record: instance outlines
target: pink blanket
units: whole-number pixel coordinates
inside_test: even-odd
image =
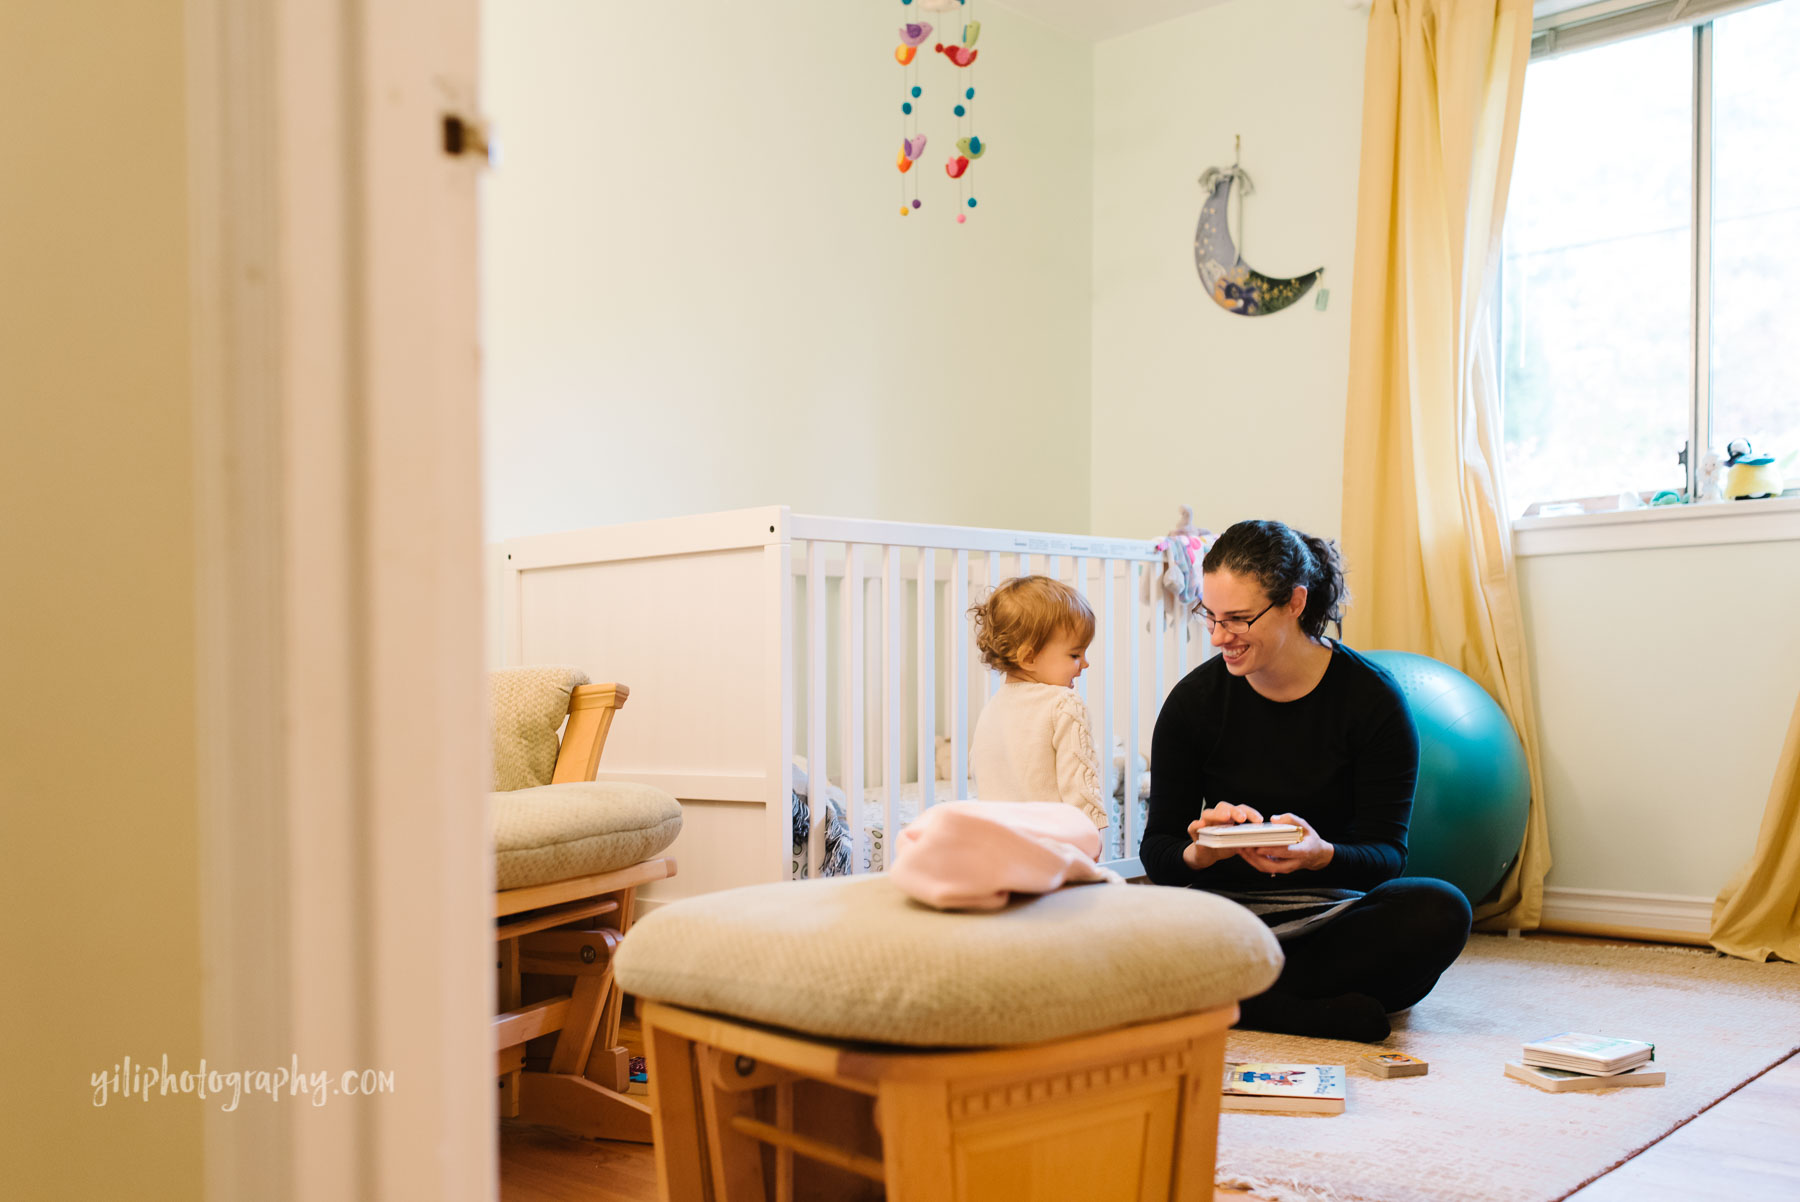
[[[1100,833],[1088,816],[1068,804],[1045,802],[950,801],[929,807],[921,818],[900,831],[891,879],[911,897],[939,909],[995,910],[1005,905],[1011,892],[1045,893],[1069,884],[1122,879],[1096,864],[1101,847]]]

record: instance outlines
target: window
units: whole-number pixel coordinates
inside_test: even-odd
[[[1526,82],[1505,232],[1500,304],[1502,394],[1508,491],[1514,515],[1583,499],[1649,496],[1664,489],[1692,497],[1699,456],[1685,453],[1690,443],[1722,452],[1727,441],[1743,437],[1780,460],[1790,487],[1800,486],[1800,103],[1800,0],[1784,0],[1671,27],[1682,11],[1721,10],[1729,4],[1696,0],[1686,4],[1595,4],[1541,21]]]

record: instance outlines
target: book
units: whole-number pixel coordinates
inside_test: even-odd
[[[1569,1032],[1524,1044],[1522,1062],[1528,1066],[1547,1067],[1591,1075],[1608,1076],[1626,1071],[1652,1060],[1655,1045],[1642,1041]]]
[[[1259,1063],[1227,1063],[1220,1109],[1277,1113],[1342,1113],[1346,1103],[1346,1074],[1343,1066],[1325,1065]]]
[[[1542,1090],[1553,1092],[1606,1089],[1631,1086],[1660,1086],[1666,1082],[1666,1072],[1648,1063],[1612,1075],[1600,1076],[1514,1062],[1506,1062],[1505,1071],[1506,1075]]]
[[[1300,841],[1306,836],[1301,827],[1286,823],[1245,823],[1236,825],[1205,827],[1194,837],[1194,842],[1214,849],[1263,846],[1286,846]]]
[[[1428,1062],[1402,1053],[1381,1053],[1363,1056],[1360,1061],[1363,1068],[1374,1076],[1390,1078],[1424,1075],[1428,1072]]]

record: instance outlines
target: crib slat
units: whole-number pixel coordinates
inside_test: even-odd
[[[954,553],[949,589],[949,615],[946,633],[949,647],[950,712],[949,719],[951,746],[951,787],[955,798],[967,798],[970,794],[967,769],[968,731],[968,691],[970,647],[970,627],[967,611],[969,604],[968,593],[969,555],[965,549]]]
[[[1062,556],[1053,554],[1046,557],[1044,574],[1054,579],[1060,579],[1061,572]]]
[[[1103,804],[1110,805],[1118,770],[1115,765],[1113,732],[1115,723],[1114,706],[1115,650],[1113,561],[1104,558],[1099,561],[1100,571],[1100,592],[1099,623],[1102,652],[1099,692],[1100,728],[1098,732],[1102,768]],[[1128,806],[1130,799],[1131,754],[1128,747],[1125,759],[1125,788],[1121,790],[1121,812]],[[1122,825],[1106,832],[1108,843],[1119,837]]]
[[[1190,633],[1191,623],[1187,614],[1179,612],[1175,615],[1178,624],[1177,633],[1177,643],[1178,667],[1177,680],[1184,679],[1188,673],[1190,665]]]
[[[866,843],[861,813],[865,780],[864,681],[865,644],[864,629],[865,596],[860,554],[857,544],[845,544],[845,566],[842,584],[844,611],[842,627],[844,636],[842,700],[843,710],[841,766],[851,841],[851,874],[860,872]]]
[[[903,742],[905,649],[902,624],[903,604],[901,565],[901,547],[889,544],[886,549],[883,578],[884,644],[883,700],[884,736],[883,772],[885,784],[884,865],[891,867],[897,839],[897,804],[901,781],[901,752]]]
[[[1122,856],[1128,857],[1136,853],[1138,838],[1136,829],[1137,787],[1136,754],[1141,745],[1139,710],[1140,696],[1140,629],[1142,614],[1138,564],[1126,561],[1126,580],[1128,631],[1128,704],[1126,714],[1126,758],[1127,770],[1121,827]]]
[[[1160,569],[1154,562],[1147,570],[1159,575],[1152,578],[1152,625],[1154,650],[1153,695],[1158,711],[1165,699],[1166,662],[1171,632],[1166,629],[1165,594],[1160,581]]]
[[[825,818],[827,812],[828,760],[826,726],[826,575],[825,546],[820,540],[810,540],[807,549],[807,621],[806,625],[807,709],[808,810],[810,815],[806,848],[807,875],[811,878],[818,878],[822,858]]]
[[[987,555],[988,571],[987,584],[989,592],[998,587],[1005,579],[1002,553],[990,551]],[[995,695],[1003,681],[1002,674],[998,670],[988,669],[985,674],[985,684],[986,696],[989,700]]]
[[[931,548],[919,548],[917,570],[917,736],[920,794],[920,815],[935,802],[936,758],[936,657],[935,634],[936,594],[936,551]]]
[[[1091,595],[1089,590],[1088,577],[1089,560],[1085,557],[1076,557],[1074,561],[1075,571],[1072,585],[1089,603],[1090,609],[1093,608]],[[1075,681],[1078,694],[1085,704],[1088,700],[1087,672]]]

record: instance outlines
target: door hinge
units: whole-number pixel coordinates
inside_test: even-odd
[[[496,165],[498,157],[498,147],[491,137],[487,121],[469,119],[455,113],[445,113],[442,119],[442,142],[444,153],[452,157],[471,155],[480,157],[489,166]]]

